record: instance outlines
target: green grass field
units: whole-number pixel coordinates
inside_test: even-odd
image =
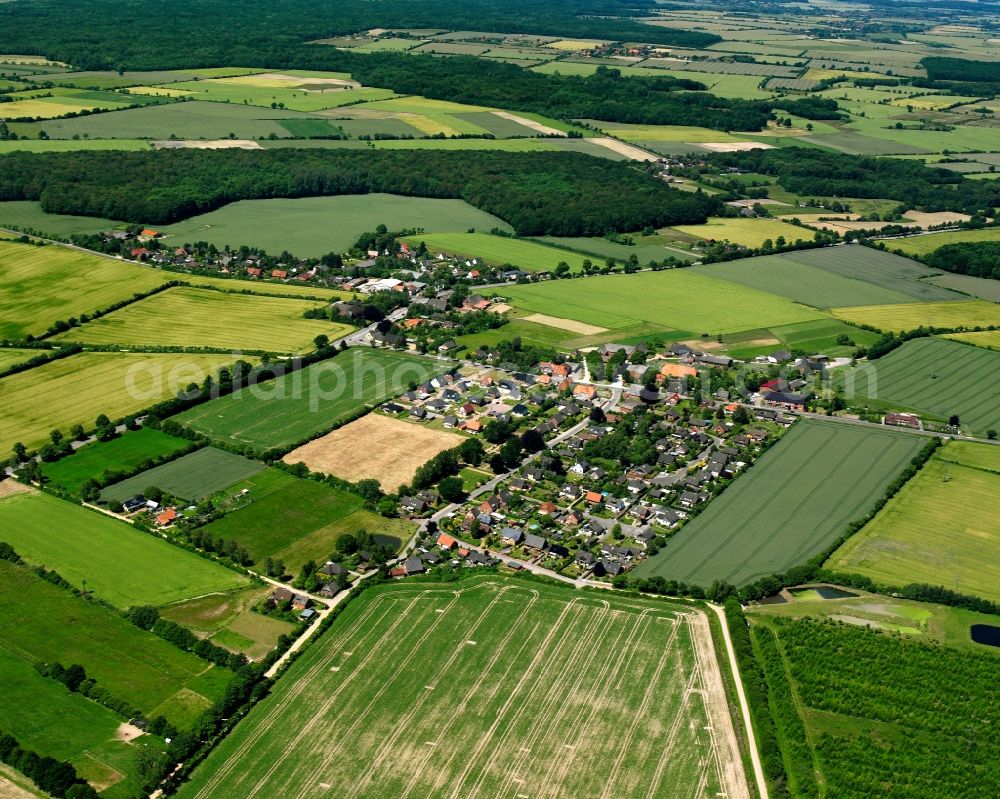
[[[943,337],[952,340],[959,341],[985,348],[995,350],[1000,350],[1000,331],[995,330],[993,331],[985,331],[966,333],[947,334]]]
[[[560,262],[566,262],[573,271],[580,271],[586,256],[577,253],[543,245],[536,242],[493,235],[486,233],[461,233],[433,233],[410,236],[405,239],[412,245],[426,244],[429,255],[433,257],[440,253],[459,255],[469,258],[477,258],[494,265],[510,265],[530,272],[553,271]]]
[[[869,325],[883,331],[901,332],[927,326],[940,328],[981,327],[1000,325],[1000,305],[982,300],[967,300],[955,302],[885,305],[837,308],[831,310],[834,316],[850,323]]]
[[[33,665],[41,662],[83,665],[89,675],[114,695],[135,705],[150,717],[161,713],[178,726],[187,727],[197,714],[222,694],[231,674],[136,627],[110,609],[82,600],[66,589],[53,585],[27,569],[3,561],[0,565],[0,648]]]
[[[403,584],[376,587],[350,604],[328,632],[298,660],[267,702],[261,703],[205,761],[178,795],[183,799],[307,795],[336,780],[344,797],[467,797],[528,795],[607,796],[623,797],[745,795],[747,789],[738,751],[725,733],[731,728],[706,618],[664,602],[579,595],[565,589],[486,576],[440,586]]]
[[[945,420],[953,414],[959,415],[962,431],[982,436],[989,429],[1000,429],[1000,385],[996,378],[1000,365],[1000,353],[962,343],[935,338],[922,338],[912,340],[874,362],[861,365],[837,378],[837,385],[843,388],[848,397],[865,397],[924,413]]]
[[[990,279],[973,277],[965,275],[943,273],[937,276],[930,278],[925,282],[992,302],[1000,302],[1000,281]]]
[[[567,237],[547,236],[538,238],[538,242],[567,247],[587,255],[596,263],[602,263],[608,257],[614,258],[619,262],[625,262],[632,254],[636,255],[641,265],[645,265],[652,261],[661,261],[668,257],[673,257],[683,261],[693,260],[695,257],[675,247],[666,247],[667,239],[661,236],[642,236],[634,233],[635,244],[631,245],[618,244],[601,237]]]
[[[314,349],[313,340],[320,333],[336,339],[353,329],[346,325],[304,318],[303,313],[318,306],[307,300],[234,294],[197,288],[177,287],[159,293],[57,336],[54,340],[59,341],[146,346],[211,347],[237,350],[244,349],[297,354]]]
[[[702,275],[688,268],[617,276],[605,276],[566,281],[552,281],[530,286],[515,286],[501,290],[517,307],[531,312],[571,319],[615,330],[642,324],[652,324],[664,329],[677,329],[711,334],[760,328],[822,318],[824,314],[771,294]]]
[[[197,501],[238,482],[251,477],[266,468],[263,464],[213,447],[205,447],[168,463],[153,468],[103,489],[101,499],[113,503],[120,503],[154,486],[172,495],[187,501]]]
[[[60,428],[65,435],[77,422],[89,428],[100,413],[114,419],[142,409],[175,394],[192,382],[201,383],[205,377],[233,360],[231,356],[192,354],[147,354],[83,352],[0,380],[0,394],[4,399],[4,425],[0,433],[0,452],[7,453],[17,440],[32,449],[47,442],[50,431]]]
[[[148,534],[136,531],[123,522],[45,494],[23,493],[0,499],[0,535],[29,563],[42,564],[57,571],[76,587],[83,587],[105,601],[122,608],[143,604],[161,605],[215,591],[225,591],[248,583],[248,578]]]
[[[412,525],[406,521],[386,519],[364,509],[364,502],[358,495],[334,489],[324,484],[297,478],[277,469],[269,469],[234,486],[230,493],[248,489],[243,506],[206,527],[214,536],[236,541],[245,547],[255,561],[259,562],[268,557],[283,561],[289,573],[297,574],[302,564],[309,559],[324,562],[334,550],[337,538],[346,533],[355,533],[362,529],[371,534],[381,534],[401,539],[408,538],[412,531]]]
[[[976,230],[967,230],[947,231],[896,239],[889,243],[891,248],[898,248],[911,255],[927,255],[944,245],[968,242],[991,242],[1000,241],[1000,228],[993,227]]]
[[[45,351],[32,349],[10,348],[0,348],[0,371],[10,368],[12,366],[23,363],[39,355],[45,354]]]
[[[685,234],[694,236],[707,240],[726,240],[749,247],[761,247],[766,239],[775,242],[780,236],[790,243],[800,240],[812,242],[814,235],[813,231],[774,219],[735,217],[733,218],[710,218],[707,223],[699,225],[677,225],[673,229]]]
[[[151,270],[140,270],[112,259],[87,254],[57,246],[37,247],[0,239],[0,338],[16,338],[43,332],[56,321],[100,309],[167,282],[168,278]]]
[[[952,441],[946,444],[870,523],[837,550],[825,565],[839,572],[863,574],[883,584],[897,586],[915,582],[939,585],[958,592],[1000,601],[1000,519],[993,510],[1000,499],[1000,447]]]
[[[173,418],[208,437],[241,442],[262,448],[289,447],[329,428],[366,405],[377,403],[403,392],[411,381],[421,382],[441,370],[433,361],[393,351],[355,349],[332,359],[315,364],[279,379],[210,401]]]
[[[142,428],[133,432],[128,432],[108,442],[95,442],[80,449],[70,456],[53,463],[42,463],[41,468],[45,479],[64,491],[76,494],[85,481],[91,478],[100,478],[107,472],[121,472],[130,471],[148,459],[163,457],[192,446],[191,442],[170,436],[152,428]]]
[[[67,237],[76,234],[98,233],[123,227],[121,222],[94,217],[74,216],[45,213],[41,208],[40,203],[28,201],[0,201],[0,228],[13,226],[21,230],[33,230],[56,236]]]
[[[881,497],[887,484],[901,471],[925,441],[921,437],[890,431],[876,431],[839,424],[802,420],[691,522],[673,537],[661,553],[642,562],[634,572],[640,577],[658,576],[704,585],[720,578],[738,586],[805,562],[845,532],[846,524],[862,516]]]
[[[850,357],[858,346],[869,346],[879,339],[879,334],[857,328],[835,319],[819,319],[810,321],[773,327],[765,330],[747,331],[723,337],[723,343],[730,356],[744,360],[751,360],[757,356],[769,354],[780,347],[775,341],[790,351],[800,350],[810,354],[822,353],[832,357]],[[841,335],[846,335],[853,344],[842,345],[837,343]]]
[[[77,693],[70,693],[59,683],[41,676],[30,663],[0,647],[0,679],[4,687],[0,694],[0,716],[4,721],[4,730],[16,730],[16,736],[23,747],[73,764],[80,775],[102,787],[108,786],[101,794],[106,799],[131,799],[140,789],[135,764],[135,747],[150,742],[148,738],[133,746],[115,738],[121,721],[113,712]],[[24,799],[20,794],[12,794],[13,799]]]
[[[471,229],[489,230],[495,227],[510,231],[507,223],[460,200],[418,198],[376,193],[365,195],[241,201],[164,228],[167,242],[177,244],[196,241],[207,241],[219,247],[249,244],[273,253],[287,250],[300,257],[319,257],[330,252],[342,253],[351,248],[362,233],[373,230],[379,224],[385,224],[389,230],[422,229],[438,232],[457,232]],[[0,224],[4,219],[0,204]]]

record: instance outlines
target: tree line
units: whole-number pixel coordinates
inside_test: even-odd
[[[36,200],[46,212],[95,216],[160,225],[210,211],[237,200],[387,192],[410,196],[461,199],[510,223],[520,235],[602,235],[608,231],[704,222],[717,203],[702,193],[682,192],[624,163],[573,153],[471,151],[467,152],[292,150],[247,151],[235,150],[204,151],[181,149],[157,152],[112,152],[88,151],[42,154],[21,152],[0,157],[0,200]]]
[[[31,780],[46,793],[57,799],[97,799],[98,793],[79,775],[71,764],[46,756],[41,756],[32,750],[24,748],[15,737],[0,730],[0,761],[15,769]]]

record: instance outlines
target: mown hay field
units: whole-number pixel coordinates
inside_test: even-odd
[[[0,648],[33,665],[40,662],[82,665],[90,676],[114,696],[137,706],[149,719],[161,713],[179,728],[190,726],[196,716],[222,694],[233,674],[132,625],[112,610],[84,601],[69,590],[52,584],[25,568],[3,561],[0,568]],[[72,627],[73,636],[65,634]]]
[[[1000,371],[1000,353],[962,343],[936,338],[922,338],[909,341],[876,361],[860,365],[838,377],[837,384],[848,397],[865,397],[924,413],[942,420],[958,414],[962,431],[982,436],[990,429],[1000,429],[1000,382],[996,379]]]
[[[853,324],[866,324],[882,331],[897,332],[912,330],[922,326],[930,326],[939,328],[982,327],[1000,325],[1000,305],[983,300],[968,300],[952,302],[931,302],[916,304],[903,304],[834,308],[831,312],[836,317]]]
[[[847,525],[870,509],[924,443],[923,438],[892,431],[876,431],[835,423],[800,420],[779,441],[702,512],[671,539],[661,553],[642,562],[635,570],[638,577],[657,576],[706,586],[717,578],[739,586],[766,575],[780,573],[809,559],[844,533]]]
[[[105,515],[44,494],[29,492],[0,498],[0,525],[3,537],[29,563],[42,564],[59,572],[73,585],[86,588],[99,598],[123,609],[139,605],[161,605],[217,591],[224,591],[249,584],[248,578],[151,535],[133,530],[128,524]]]
[[[197,354],[153,354],[84,352],[64,358],[24,372],[0,379],[0,393],[4,406],[4,424],[0,434],[0,452],[7,453],[18,440],[31,449],[47,442],[50,431],[57,428],[67,435],[71,426],[78,423],[89,429],[101,413],[113,419],[138,411],[174,395],[192,382],[201,384],[206,376],[215,374],[219,367],[233,362],[232,356]]]
[[[136,268],[115,260],[51,245],[39,247],[0,239],[0,338],[16,338],[43,332],[54,322],[103,308],[166,283],[170,278],[161,273]]]
[[[428,797],[545,796],[561,791],[570,796],[663,797],[749,797],[707,619],[701,611],[648,600],[574,595],[565,589],[486,576],[449,584],[394,584],[371,589],[349,605],[331,629],[293,667],[277,687],[201,765],[179,795],[183,799],[260,796],[307,797],[336,784],[344,797]]]
[[[440,253],[458,255],[496,265],[508,265],[530,272],[553,271],[561,261],[567,263],[573,271],[581,271],[583,262],[587,257],[578,253],[523,240],[483,233],[434,233],[418,234],[404,238],[412,247],[424,243],[431,259]]]
[[[873,520],[841,546],[826,563],[828,567],[842,573],[863,574],[882,584],[898,586],[916,582],[944,586],[951,590],[1000,602],[1000,519],[995,511],[1000,495],[1000,448],[968,442],[947,442],[881,511]]]
[[[401,484],[409,484],[418,468],[438,453],[456,446],[464,440],[460,435],[430,428],[400,419],[372,413],[293,450],[284,457],[285,462],[291,464],[302,462],[312,471],[337,476],[354,483],[362,479],[377,479],[384,490],[394,492]]]
[[[119,504],[151,487],[156,487],[176,497],[189,501],[197,501],[238,482],[251,477],[266,468],[264,464],[212,447],[205,447],[182,457],[140,473],[128,479],[105,488],[102,492],[102,499]]]
[[[347,325],[303,318],[303,312],[317,307],[316,302],[280,297],[265,297],[186,287],[176,287],[156,294],[54,337],[56,341],[158,347],[209,347],[239,350],[244,349],[295,354],[314,349],[313,339],[320,334],[336,339],[353,329]]]
[[[705,224],[695,225],[677,225],[673,229],[685,234],[696,236],[704,240],[729,241],[733,243],[755,248],[760,247],[768,240],[775,242],[780,236],[790,243],[798,240],[811,241],[814,236],[813,231],[774,219],[760,218],[733,217],[735,218],[710,218]]]
[[[442,370],[434,361],[402,353],[355,348],[330,360],[320,362],[278,379],[202,404],[176,416],[175,420],[210,438],[239,442],[261,448],[286,447],[302,443],[370,404],[378,403],[405,390],[411,381],[422,382]]]

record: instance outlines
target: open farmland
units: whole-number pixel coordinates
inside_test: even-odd
[[[120,222],[96,217],[73,216],[47,213],[41,209],[40,203],[27,201],[0,201],[0,227],[13,227],[19,230],[33,230],[64,237],[76,234],[89,234],[112,230],[122,226]]]
[[[703,225],[677,225],[673,229],[685,234],[695,236],[704,240],[729,241],[733,243],[755,248],[761,247],[768,240],[775,242],[780,236],[790,243],[798,240],[811,241],[813,237],[813,231],[778,220],[766,218],[729,217],[725,218],[711,218]]]
[[[79,423],[89,428],[100,413],[114,419],[135,412],[172,396],[192,382],[201,384],[206,376],[215,374],[218,368],[231,362],[233,356],[194,354],[155,354],[84,352],[51,362],[31,370],[0,379],[0,394],[3,398],[5,420],[0,436],[0,451],[6,452],[19,440],[31,449],[45,443],[51,430],[60,428],[65,434],[73,424]]]
[[[318,257],[331,252],[345,252],[352,247],[362,233],[373,230],[378,224],[385,224],[389,230],[424,229],[439,232],[459,232],[473,228],[488,230],[495,227],[511,230],[505,222],[460,200],[419,198],[376,193],[364,195],[241,201],[164,228],[168,242],[175,244],[197,241],[208,241],[218,247],[252,245],[273,253],[288,251],[300,257]],[[4,219],[0,204],[0,222]]]
[[[422,382],[440,369],[432,360],[390,351],[354,349],[330,360],[320,362],[278,379],[216,399],[178,415],[173,419],[211,438],[235,441],[262,448],[289,447],[304,442],[368,405],[380,402],[405,390],[411,381]]]
[[[950,244],[969,242],[991,242],[1000,241],[1000,228],[992,227],[975,230],[966,230],[946,231],[895,239],[886,244],[892,249],[900,249],[910,255],[928,255],[940,247]]]
[[[126,480],[107,487],[102,493],[102,500],[114,503],[120,503],[150,487],[154,486],[174,496],[189,501],[197,501],[242,480],[249,478],[263,470],[265,465],[213,447],[206,447],[175,460],[140,473]]]
[[[161,714],[177,726],[187,728],[197,715],[222,694],[232,674],[137,627],[106,607],[87,602],[66,589],[50,583],[24,567],[0,560],[0,647],[33,665],[40,662],[83,665],[90,676],[115,696],[136,706],[149,718]],[[75,633],[71,636],[65,633],[70,626]]]
[[[993,302],[1000,302],[1000,281],[957,274],[942,273],[930,279],[926,282],[945,288],[970,295],[975,297]]]
[[[924,413],[946,421],[953,414],[959,416],[963,431],[982,436],[989,429],[1000,429],[1000,382],[996,379],[1000,369],[1000,353],[957,342],[934,338],[920,338],[909,341],[880,359],[854,368],[837,379],[849,398],[868,398]]]
[[[692,270],[681,269],[565,281],[553,281],[535,285],[504,288],[502,293],[522,310],[581,321],[615,330],[654,324],[659,330],[678,329],[699,335],[703,333],[733,332],[822,318],[822,313],[768,293],[698,274]]]
[[[112,259],[83,253],[58,246],[33,246],[0,239],[0,338],[16,338],[43,332],[56,321],[107,307],[140,292],[148,291],[167,282],[170,278],[149,270],[140,270]]]
[[[165,457],[194,446],[192,442],[174,437],[150,428],[142,428],[133,432],[129,432],[107,442],[95,442],[75,451],[72,455],[55,462],[41,464],[42,473],[49,482],[63,490],[75,494],[89,478],[99,479],[107,473],[130,472],[147,460]]]
[[[892,431],[877,431],[803,419],[703,511],[670,540],[663,552],[640,563],[635,574],[645,577],[656,576],[707,586],[714,578],[741,585],[805,562],[843,534],[848,523],[864,515],[881,497],[886,486],[896,477],[924,443],[923,438]]]
[[[303,318],[303,312],[316,307],[316,303],[306,300],[234,294],[197,288],[178,287],[166,290],[57,336],[55,340],[101,344],[175,347],[205,347],[259,350],[284,353],[299,353],[313,349],[313,339],[321,333],[335,339],[353,329],[346,325]]]
[[[947,334],[943,337],[952,340],[964,342],[979,347],[995,350],[1000,350],[1000,330],[994,330],[992,331],[985,331],[964,333]]]
[[[360,496],[314,481],[297,478],[277,469],[269,469],[231,487],[229,493],[234,495],[246,489],[240,507],[204,528],[214,536],[236,541],[246,549],[254,560],[259,562],[268,557],[283,561],[289,573],[297,573],[306,560],[324,562],[335,549],[337,539],[345,533],[354,534],[361,530],[374,535],[386,536],[386,543],[395,547],[412,533],[412,525],[404,521],[387,519],[364,509],[364,502]]]
[[[29,492],[0,498],[0,525],[3,529],[2,537],[29,563],[45,565],[56,570],[75,586],[84,586],[98,597],[121,608],[144,604],[161,605],[215,591],[225,591],[248,583],[248,578],[145,533],[135,531],[128,525],[102,514],[44,494]]]
[[[672,257],[682,261],[693,260],[694,256],[676,247],[667,247],[668,238],[661,236],[644,236],[636,234],[632,236],[636,244],[620,244],[601,237],[562,237],[550,236],[537,238],[539,242],[572,249],[590,256],[595,263],[610,257],[620,262],[627,261],[630,256],[634,254],[643,266],[652,261],[662,261],[668,257]]]
[[[0,716],[4,721],[4,729],[16,729],[18,739],[24,747],[41,754],[70,762],[82,776],[102,791],[103,799],[129,799],[140,789],[135,760],[135,747],[120,739],[117,734],[121,721],[115,713],[77,693],[68,692],[60,683],[41,676],[32,665],[4,648],[0,648],[0,680],[5,688],[0,693]],[[5,795],[3,782],[0,778],[0,795],[6,799],[23,799],[17,795]]]
[[[413,247],[424,242],[431,257],[441,253],[480,259],[494,265],[509,265],[530,272],[553,271],[560,262],[568,263],[572,271],[580,271],[586,256],[574,252],[547,246],[530,241],[493,235],[488,233],[434,233],[413,235],[405,238]]]
[[[184,799],[267,796],[303,797],[336,783],[346,797],[477,797],[521,794],[539,797],[561,791],[570,796],[669,797],[749,797],[706,616],[700,611],[647,600],[576,596],[564,589],[487,577],[441,586],[392,585],[370,590],[349,605],[331,630],[296,663],[287,677],[206,760],[179,794]]]
[[[438,453],[458,445],[464,440],[462,436],[379,414],[369,414],[364,417],[295,449],[284,457],[285,462],[291,464],[302,462],[312,471],[333,475],[354,482],[364,479],[377,479],[384,490],[394,492],[401,484],[409,484],[418,468]]]
[[[919,304],[904,304],[835,308],[831,311],[835,317],[854,324],[866,324],[883,331],[898,332],[915,329],[922,326],[931,326],[939,328],[986,327],[1000,324],[1000,305],[982,300],[968,300],[959,302],[930,302]]]
[[[3,371],[15,365],[23,363],[44,353],[34,349],[10,348],[0,348],[0,371]]]
[[[966,442],[950,441],[895,495],[876,517],[835,552],[826,565],[838,572],[863,574],[882,584],[898,586],[914,582],[939,585],[961,593],[981,596],[1000,602],[1000,519],[995,511],[1000,497],[1000,448]]]

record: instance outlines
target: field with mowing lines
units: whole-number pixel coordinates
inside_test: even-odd
[[[985,348],[995,350],[1000,350],[1000,330],[966,333],[947,334],[943,337],[952,340],[959,341]]]
[[[16,338],[43,332],[55,321],[101,309],[128,298],[137,292],[144,292],[168,282],[170,278],[150,270],[140,270],[115,260],[51,245],[40,247],[0,240],[0,338]]]
[[[856,367],[837,378],[837,385],[843,387],[848,397],[866,397],[921,412],[943,420],[957,413],[963,432],[983,436],[987,430],[1000,428],[1000,353],[962,343],[934,338],[919,338],[904,343],[901,347],[873,362]]]
[[[300,257],[319,257],[331,252],[341,253],[351,248],[362,233],[373,230],[379,224],[385,224],[389,230],[422,229],[438,232],[459,232],[473,228],[487,230],[497,227],[512,230],[505,222],[460,200],[418,198],[376,193],[365,195],[241,201],[164,228],[166,240],[174,244],[196,241],[208,241],[218,247],[252,245],[273,253],[288,251]],[[3,220],[3,206],[0,204],[0,224]]]
[[[1000,602],[1000,519],[994,510],[1000,500],[1000,448],[983,444],[952,441],[946,443],[864,528],[845,542],[827,561],[826,566],[842,573],[863,574],[882,584],[898,586],[916,582],[944,586],[948,589]]]
[[[407,521],[387,519],[364,509],[364,502],[358,495],[335,489],[325,484],[294,477],[277,469],[269,469],[232,487],[229,492],[234,494],[246,488],[245,505],[206,527],[214,536],[238,541],[258,563],[269,556],[283,561],[289,573],[297,573],[306,560],[324,562],[334,550],[338,538],[346,533],[354,534],[360,530],[401,540],[409,538],[414,526]],[[399,546],[387,539],[386,543]]]
[[[474,233],[461,232],[417,234],[404,239],[414,246],[424,242],[431,257],[441,253],[477,258],[494,265],[510,265],[530,272],[553,271],[560,262],[566,262],[573,271],[580,271],[586,256],[577,253],[543,245],[531,241],[498,236],[487,233]]]
[[[393,492],[402,484],[409,484],[418,468],[438,453],[461,444],[464,438],[457,434],[430,428],[404,420],[373,413],[293,450],[283,458],[289,464],[304,462],[311,471],[335,475],[351,482],[356,482],[362,479],[377,479],[385,491]]]
[[[147,488],[154,486],[176,497],[189,501],[197,501],[238,482],[251,477],[264,469],[264,464],[212,447],[205,447],[168,463],[153,468],[103,489],[101,499],[116,504],[143,492]]]
[[[15,365],[20,364],[40,355],[47,354],[44,350],[12,348],[0,348],[0,371],[5,370]]]
[[[504,288],[503,292],[519,309],[580,321],[614,330],[651,322],[663,329],[671,328],[711,334],[760,328],[822,318],[824,313],[791,302],[778,296],[698,274],[694,270],[681,269],[564,281],[552,281],[534,285]]]
[[[199,713],[222,694],[233,674],[134,626],[109,608],[87,602],[66,589],[50,583],[26,568],[0,560],[0,647],[33,665],[40,662],[83,665],[89,675],[113,695],[138,707],[149,718],[162,713],[179,728],[187,727]]]
[[[211,347],[237,350],[244,349],[296,354],[312,350],[314,337],[323,333],[334,340],[353,329],[347,325],[303,318],[303,312],[317,307],[317,303],[307,300],[234,294],[190,287],[177,287],[154,295],[59,335],[54,340],[59,341],[146,346]]]
[[[303,442],[367,405],[380,402],[405,390],[411,381],[422,382],[440,371],[440,366],[427,359],[391,351],[354,349],[333,359],[318,363],[274,381],[205,403],[176,416],[175,420],[211,438],[236,441],[265,449],[273,447],[289,447]]]
[[[47,442],[50,430],[61,429],[65,435],[75,423],[90,427],[98,415],[103,413],[113,419],[135,412],[174,395],[192,382],[201,384],[206,376],[215,374],[219,367],[233,362],[232,356],[192,354],[154,354],[85,352],[64,358],[24,372],[0,379],[0,392],[4,405],[4,424],[0,434],[0,452],[7,452],[19,440],[31,449]]]
[[[973,277],[965,275],[942,273],[940,275],[930,278],[926,282],[937,286],[964,293],[968,295],[993,302],[1000,302],[1000,281],[990,279]]]
[[[143,604],[161,605],[216,591],[224,591],[248,584],[248,578],[146,533],[135,531],[127,524],[92,510],[41,493],[20,493],[0,499],[0,523],[3,538],[29,563],[42,564],[59,572],[74,586],[86,586],[94,595],[120,608]]]
[[[642,562],[635,570],[638,577],[656,576],[707,586],[714,578],[741,585],[805,562],[843,534],[849,522],[864,515],[882,495],[884,490],[926,441],[921,437],[890,431],[876,431],[839,424],[802,420],[702,512],[671,539],[661,553]]]
[[[947,231],[896,239],[886,243],[892,249],[900,249],[910,255],[927,255],[944,245],[967,242],[991,242],[1000,241],[1000,228],[993,227],[977,230],[965,230]]]
[[[41,464],[42,472],[47,481],[65,491],[76,494],[89,478],[100,478],[108,472],[115,473],[131,471],[147,460],[166,456],[194,446],[192,442],[171,436],[151,428],[142,428],[125,434],[106,442],[94,442],[78,450],[70,456],[55,462]]]
[[[946,329],[964,327],[968,328],[1000,325],[1000,305],[983,300],[966,300],[966,301],[848,307],[830,309],[834,316],[850,323],[869,325],[881,331],[898,332],[915,329],[922,326],[929,326]]]
[[[677,225],[673,229],[685,234],[695,236],[707,240],[724,240],[754,248],[761,247],[767,239],[775,242],[780,236],[790,243],[798,240],[811,241],[813,237],[813,231],[773,219],[736,217],[734,218],[710,218],[707,223],[700,225]]]
[[[724,794],[732,799],[749,797],[707,620],[702,612],[658,602],[581,595],[562,589],[485,576],[446,585],[390,585],[369,590],[349,605],[331,629],[298,660],[267,701],[259,705],[196,771],[178,795],[183,799],[223,799],[259,796],[307,797],[336,783],[345,799],[379,796],[413,799],[424,797],[547,796],[562,790],[567,796],[672,797],[682,794],[700,799]]]

